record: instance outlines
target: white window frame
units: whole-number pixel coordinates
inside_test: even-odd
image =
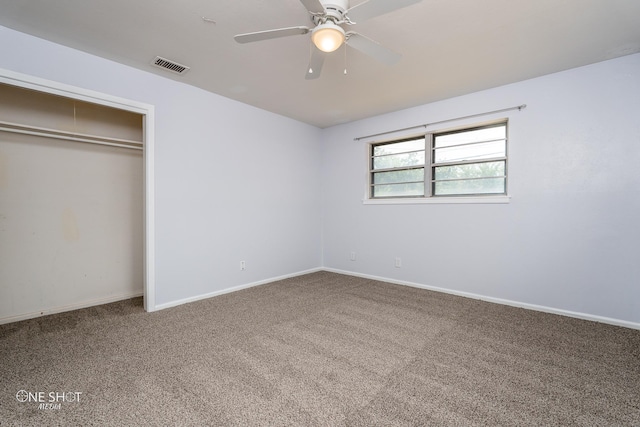
[[[509,123],[507,117],[488,122],[467,124],[453,128],[434,130],[430,132],[408,135],[380,141],[372,141],[365,144],[366,154],[366,188],[362,204],[498,204],[509,203],[511,197],[508,192]],[[433,187],[433,170],[437,165],[433,163],[434,141],[434,135],[437,135],[498,125],[503,123],[506,127],[506,152],[504,157],[505,163],[505,194],[444,195],[433,196]],[[377,198],[372,198],[373,158],[372,154],[374,146],[413,139],[425,137],[425,195],[416,197],[412,196],[404,196]]]

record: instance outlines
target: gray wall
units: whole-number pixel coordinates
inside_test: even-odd
[[[323,133],[323,203],[324,215],[323,246],[325,267],[499,299],[640,323],[640,109],[640,54],[622,58],[331,128]],[[529,105],[522,111],[448,124],[452,126],[504,116],[509,116],[509,204],[493,205],[362,205],[366,177],[365,143],[352,140],[359,136],[524,104]],[[403,266],[399,269],[394,267],[394,257],[402,257]],[[357,261],[349,261],[349,251],[357,252]]]

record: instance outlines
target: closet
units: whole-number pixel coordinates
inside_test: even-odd
[[[143,295],[144,236],[143,115],[79,100],[0,83],[0,323]]]

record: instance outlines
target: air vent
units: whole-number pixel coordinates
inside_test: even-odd
[[[172,72],[178,74],[184,74],[191,68],[189,67],[161,57],[157,56],[152,62],[152,65]]]

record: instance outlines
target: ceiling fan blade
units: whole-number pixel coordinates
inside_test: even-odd
[[[401,55],[381,45],[375,41],[355,32],[347,32],[347,45],[348,45],[388,65],[393,65],[399,61],[401,57]]]
[[[348,9],[346,13],[350,20],[354,21],[356,23],[391,12],[398,9],[420,2],[422,0],[370,0]]]
[[[321,73],[326,54],[313,46],[310,60],[305,79],[310,80],[319,78]]]
[[[265,40],[270,39],[283,37],[297,35],[303,35],[309,33],[310,29],[304,26],[300,26],[296,27],[292,27],[270,30],[241,34],[234,36],[234,39],[239,43],[246,43]]]
[[[324,8],[322,4],[319,0],[300,0],[301,2],[310,13],[316,14],[320,14],[324,13]]]

